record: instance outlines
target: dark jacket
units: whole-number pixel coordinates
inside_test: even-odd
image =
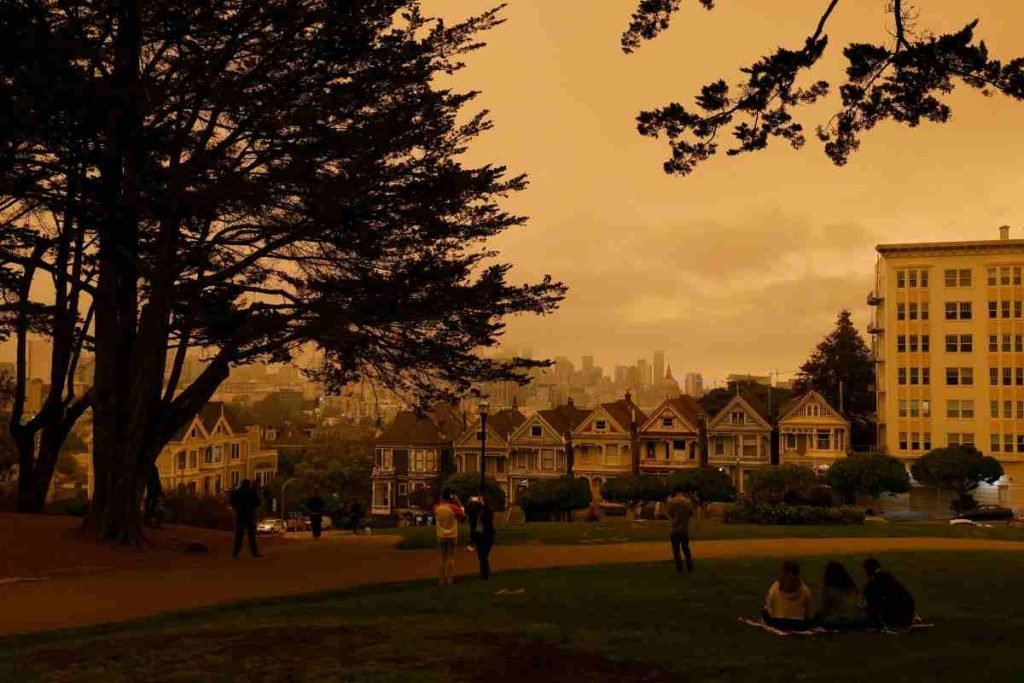
[[[478,534],[479,538],[485,541],[493,542],[495,537],[494,516],[494,510],[488,504],[480,507],[478,514],[479,528]]]
[[[313,496],[306,501],[306,509],[312,514],[322,514],[325,506],[323,499],[318,496]]]
[[[914,600],[909,591],[887,571],[878,571],[869,580],[865,586],[863,592],[868,619],[875,624],[898,627],[907,627],[912,624],[915,614],[915,605]]]
[[[250,520],[254,517],[256,509],[260,506],[261,501],[256,490],[252,488],[237,488],[231,495],[230,500],[230,504],[236,511],[237,516],[241,520]]]

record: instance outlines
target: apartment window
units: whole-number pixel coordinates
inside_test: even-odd
[[[972,303],[968,301],[969,302],[959,302],[959,319],[964,320],[968,320],[972,319]]]
[[[921,373],[922,385],[930,385],[930,367],[923,367]]]
[[[1017,401],[1017,409],[1016,414],[1018,420],[1024,420],[1024,401]]]
[[[1024,368],[1019,367],[1015,369],[1015,386],[1024,386]]]
[[[922,302],[920,306],[921,314],[920,316],[921,320],[929,320],[929,306],[928,302]]]
[[[969,269],[959,269],[959,287],[970,287],[972,284],[972,271]]]
[[[956,302],[946,302],[945,307],[945,320],[953,320],[957,319],[957,311],[958,311]]]
[[[531,426],[531,437],[542,437],[542,427],[538,425]]]
[[[959,372],[958,368],[946,368],[946,385],[960,385],[960,379]]]
[[[929,335],[921,335],[921,348],[922,352],[929,352],[930,339]]]
[[[1003,419],[1011,419],[1013,414],[1013,401],[1003,401]]]
[[[973,419],[974,415],[974,404],[973,400],[949,400],[947,403],[947,418],[958,419]]]
[[[988,267],[987,270],[987,281],[988,285],[993,286],[997,284],[997,270],[993,267]]]
[[[1001,267],[1000,270],[1000,284],[1005,285],[1010,285],[1010,271],[1009,267]]]
[[[969,334],[965,335],[960,335],[959,340],[960,352],[973,352],[973,336]]]
[[[994,319],[998,317],[998,302],[994,301],[988,301],[988,315],[989,319]]]
[[[907,385],[907,369],[902,367],[897,369],[898,379],[898,384],[903,385]]]
[[[921,270],[920,273],[920,287],[925,288],[929,286],[929,270]]]
[[[816,430],[816,450],[830,450],[831,446],[830,439],[830,431],[826,429],[827,430]]]
[[[989,346],[988,348],[989,352],[998,352],[999,348],[998,341],[998,335],[989,335]]]
[[[607,422],[604,420],[596,420],[594,424],[597,431],[603,431],[607,429]]]
[[[930,404],[930,400],[924,398],[921,402],[921,416],[926,418],[931,416]]]
[[[900,450],[906,451],[908,447],[908,436],[906,432],[899,432],[899,446]]]
[[[907,417],[908,413],[907,403],[908,403],[906,399],[899,399],[899,417]]]
[[[999,402],[994,400],[990,402],[990,417],[994,419],[999,418]]]
[[[1002,351],[1007,352],[1011,351],[1011,336],[1007,334],[1002,336]]]
[[[919,385],[919,368],[913,366],[910,370],[910,385]]]
[[[241,454],[240,443],[232,443],[230,446],[230,456],[232,460],[236,460],[240,459]]]
[[[918,341],[918,335],[911,335],[909,339],[910,343],[909,344],[909,350],[912,352],[917,352],[919,344]]]
[[[924,432],[922,436],[922,449],[926,451],[931,450],[931,436],[930,432]]]
[[[913,399],[909,401],[909,417],[920,417],[920,401],[917,399]]]
[[[1013,452],[1013,434],[1004,434],[1003,440],[1004,446],[1003,450],[1006,452]]]
[[[177,454],[177,469],[182,470],[186,469],[186,451],[179,451]]]
[[[974,445],[974,433],[948,433],[948,446],[965,445]]]
[[[1014,318],[1018,319],[1022,317],[1022,300],[1014,300]]]
[[[674,427],[674,418],[670,417],[662,417],[662,427]]]
[[[965,368],[960,368],[960,384],[967,386],[973,386],[973,368],[967,367]]]
[[[909,313],[908,318],[911,320],[918,320],[918,303],[909,303]]]
[[[908,273],[908,286],[912,288],[917,287],[917,277],[918,271],[914,270],[910,270]]]
[[[910,450],[916,451],[920,450],[920,441],[918,432],[912,432],[910,442]]]
[[[907,344],[906,342],[907,340],[905,335],[897,335],[897,352],[900,353],[906,352]]]
[[[1017,352],[1024,352],[1024,335],[1015,335],[1014,344],[1014,350]]]
[[[1024,452],[1024,434],[1022,434],[1017,436],[1017,452],[1019,453]]]
[[[999,382],[999,377],[998,368],[989,368],[990,380],[990,386],[997,386]]]
[[[1010,301],[1006,300],[1000,301],[1001,307],[1001,317],[1005,319],[1010,318]]]
[[[995,434],[991,434],[990,449],[993,452],[1000,452],[1000,443],[1001,439],[999,434]]]
[[[1021,285],[1021,273],[1022,269],[1018,266],[1019,267],[1013,267],[1013,285]]]
[[[958,280],[958,271],[954,269],[948,269],[944,271],[945,281],[945,287],[956,287]]]
[[[904,288],[906,285],[906,274],[904,270],[900,270],[896,272],[897,278],[897,288]]]
[[[1005,386],[1012,386],[1012,368],[1002,368],[1002,384]]]
[[[946,352],[954,352],[958,351],[958,335],[946,335]]]

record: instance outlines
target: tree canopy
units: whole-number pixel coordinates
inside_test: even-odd
[[[833,491],[848,503],[853,503],[857,494],[863,494],[877,499],[884,494],[895,495],[908,492],[910,488],[910,478],[906,468],[900,460],[892,456],[881,454],[859,454],[851,457],[842,458],[834,462],[829,468],[826,479]]]
[[[672,474],[668,477],[667,484],[670,493],[678,486],[682,486],[686,491],[694,493],[701,503],[722,502],[733,502],[736,497],[736,490],[729,475],[717,468],[708,467],[686,469]]]
[[[669,496],[670,492],[667,482],[662,478],[655,475],[640,475],[636,476],[612,478],[604,482],[601,489],[601,497],[610,502],[623,503],[630,507],[647,502],[663,501]]]
[[[794,387],[795,392],[801,393],[812,389],[822,394],[837,411],[841,406],[844,416],[851,421],[851,446],[862,449],[870,448],[874,443],[875,395],[874,391],[875,373],[869,348],[853,324],[849,310],[844,309],[838,315],[835,329],[819,343],[808,361],[802,365]],[[842,388],[842,401],[840,401],[840,384]]]
[[[794,393],[789,389],[778,387],[770,387],[752,380],[741,380],[728,383],[726,387],[713,389],[704,393],[697,401],[709,415],[713,416],[719,413],[738,393],[747,399],[751,399],[758,404],[760,408],[769,413],[770,423],[778,417],[779,408],[791,398]]]
[[[973,500],[972,494],[981,483],[993,484],[1003,476],[1004,472],[1002,466],[998,460],[990,456],[985,456],[973,446],[950,446],[931,450],[912,464],[911,473],[915,480],[924,485],[954,492],[957,496],[959,508],[964,509],[971,507]]]
[[[515,284],[485,240],[525,221],[501,208],[502,199],[526,187],[525,178],[496,165],[468,166],[462,158],[470,143],[491,125],[485,112],[470,109],[476,93],[443,88],[440,77],[461,69],[463,56],[483,46],[479,35],[502,21],[495,10],[449,25],[424,15],[418,0],[367,0],[355,3],[320,0],[173,0],[73,3],[46,1],[2,3],[0,17],[6,36],[0,51],[0,288],[5,299],[0,320],[18,343],[18,387],[11,423],[25,476],[25,507],[41,504],[62,440],[85,408],[93,411],[96,484],[91,520],[106,537],[137,541],[139,482],[164,443],[205,404],[233,366],[258,361],[284,362],[302,345],[313,341],[326,359],[313,375],[333,388],[360,376],[398,390],[421,404],[462,394],[476,381],[505,379],[524,382],[536,360],[486,360],[477,351],[495,344],[508,314],[552,312],[566,289],[547,277],[533,284]],[[38,416],[24,416],[25,340],[30,331],[43,331],[53,339],[51,390]],[[89,393],[76,396],[72,378],[83,348],[95,352],[94,385]],[[206,365],[194,381],[182,383],[186,351],[198,347]],[[56,293],[51,299],[36,297],[42,280]]]
[[[953,116],[948,97],[960,83],[987,95],[998,92],[1017,100],[1024,100],[1024,57],[1004,62],[991,56],[985,42],[976,38],[978,20],[968,20],[960,30],[938,36],[929,31],[907,0],[875,0],[888,19],[888,27],[865,42],[852,42],[842,50],[847,62],[844,81],[838,86],[840,104],[831,117],[816,127],[816,136],[833,163],[843,166],[860,146],[862,135],[887,120],[915,128],[923,122],[945,123]],[[702,87],[695,99],[695,108],[674,103],[639,114],[637,127],[642,135],[668,138],[672,155],[664,165],[666,173],[686,175],[720,151],[721,140],[728,130],[736,141],[725,153],[732,156],[763,149],[775,138],[801,149],[806,142],[805,126],[793,116],[796,109],[817,103],[831,93],[832,84],[814,75],[829,47],[828,27],[835,20],[840,0],[823,0],[823,14],[807,18],[811,31],[801,45],[782,47],[741,69],[742,81],[733,87],[723,77]],[[674,16],[683,9],[683,0],[641,0],[622,39],[622,49],[629,54],[668,28]],[[715,8],[715,0],[698,0],[707,11]]]
[[[584,479],[566,475],[560,477],[533,481],[528,488],[519,492],[516,504],[522,508],[528,519],[548,518],[555,513],[567,514],[574,510],[584,509],[592,505],[592,493],[588,482]]]

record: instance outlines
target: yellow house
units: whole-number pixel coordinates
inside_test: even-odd
[[[572,431],[589,415],[589,411],[577,408],[570,397],[567,403],[548,410],[542,410],[529,417],[513,431],[509,438],[510,448],[509,468],[510,502],[515,502],[521,492],[538,480],[561,477],[569,473],[569,452],[573,448]]]
[[[632,471],[634,459],[639,459],[639,426],[646,421],[646,415],[633,403],[631,394],[627,391],[625,398],[615,402],[599,404],[573,431],[574,475],[586,479],[590,484],[595,500],[599,499],[601,487],[607,479],[630,475]]]
[[[904,460],[908,465],[932,448],[967,443],[1002,461],[1006,476],[993,487],[981,486],[979,500],[1024,508],[1024,273],[1024,239],[1010,239],[1009,227],[1002,227],[998,239],[952,242],[879,244],[874,289],[867,298],[875,311],[869,331],[873,336],[878,412],[878,448]]]
[[[509,468],[510,435],[527,419],[516,409],[508,409],[489,416],[487,421],[485,474],[496,481],[505,493],[506,501],[510,500]],[[479,418],[455,440],[454,447],[456,471],[462,473],[466,472],[479,474],[482,439],[481,423]]]
[[[641,459],[640,464],[641,472],[653,474],[668,474],[679,469],[701,467],[701,436],[707,417],[706,412],[691,396],[681,395],[663,401],[651,414],[639,429]]]
[[[779,448],[781,464],[801,464],[823,469],[839,458],[845,457],[849,451],[849,424],[817,391],[811,391],[789,401],[780,408],[779,419]]]
[[[771,437],[772,427],[765,409],[755,398],[737,394],[710,420],[708,439],[708,465],[725,469],[730,475],[737,490],[742,493],[746,491],[751,470],[771,465]]]

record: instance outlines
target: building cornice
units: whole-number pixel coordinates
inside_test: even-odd
[[[998,240],[924,243],[884,244],[876,245],[876,251],[883,257],[899,256],[904,257],[921,257],[947,255],[1003,254],[1010,253],[1024,253],[1024,239],[1014,239],[1012,240]]]

